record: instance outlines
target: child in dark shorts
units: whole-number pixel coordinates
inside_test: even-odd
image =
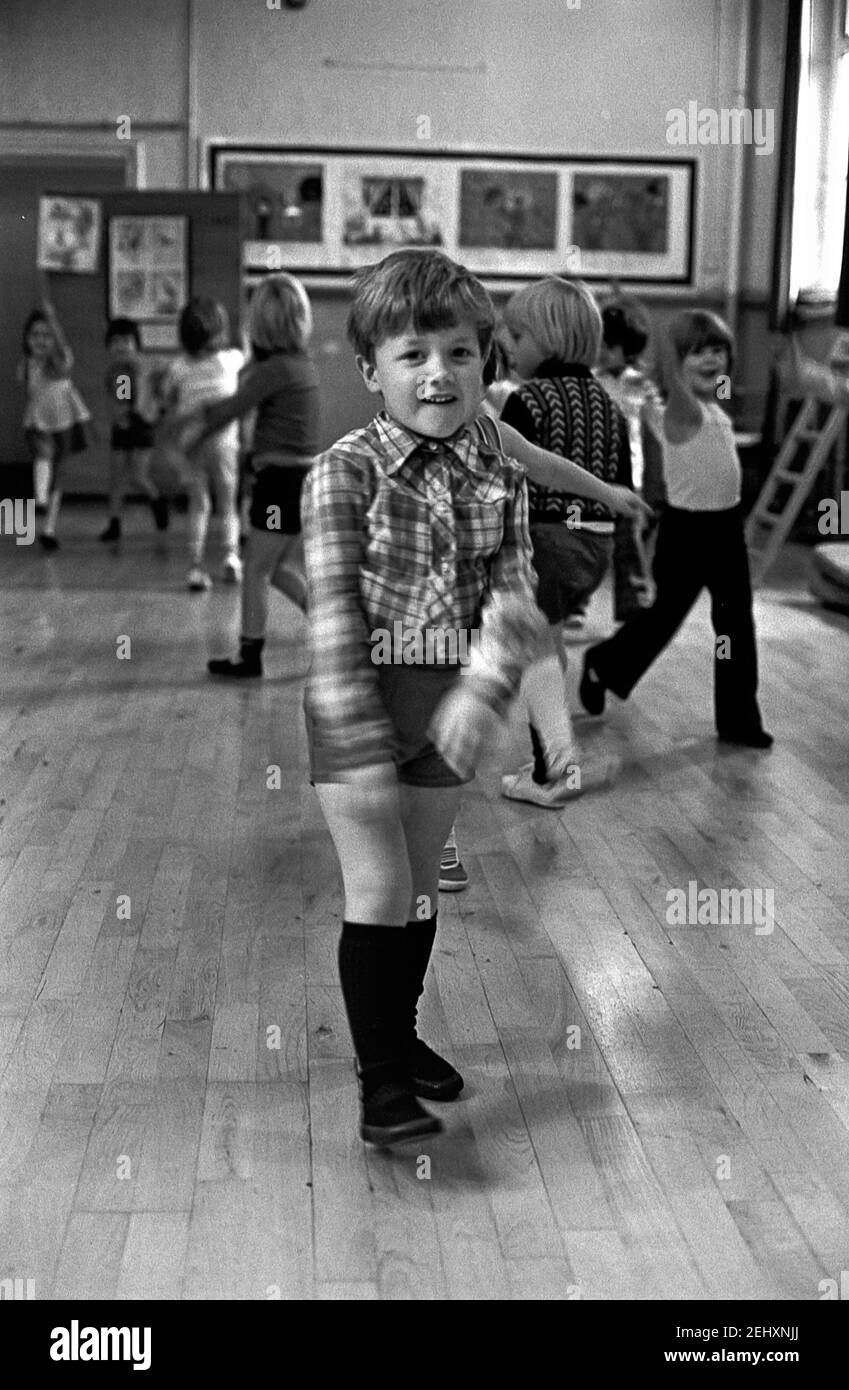
[[[136,486],[149,501],[157,530],[165,530],[168,524],[168,504],[152,480],[150,473],[154,434],[145,393],[140,356],[140,336],[138,326],[132,319],[116,318],[109,321],[105,337],[108,364],[104,383],[110,411],[111,428],[110,447],[110,500],[109,523],[99,538],[106,542],[121,539],[121,517],[128,481]]]
[[[501,780],[503,796],[556,809],[590,787],[608,785],[616,766],[610,758],[592,761],[582,756],[576,743],[564,687],[566,663],[562,632],[564,623],[601,585],[612,556],[615,529],[612,508],[594,501],[577,500],[565,490],[540,487],[535,480],[530,488],[530,530],[538,579],[538,602],[549,624],[544,650],[524,674],[523,691],[527,705],[534,760]],[[602,317],[588,288],[580,282],[549,277],[515,293],[506,306],[505,319],[513,337],[517,373],[525,382],[507,399],[501,418],[537,444],[571,458],[599,480],[631,486],[630,453],[626,418],[592,375],[602,339]]]
[[[237,679],[263,676],[262,655],[267,627],[269,586],[275,587],[303,609],[306,594],[300,516],[301,489],[319,445],[320,401],[317,372],[307,349],[312,329],[312,311],[306,291],[296,278],[283,272],[265,279],[252,296],[247,327],[253,358],[243,372],[235,395],[204,408],[204,429],[189,454],[214,432],[256,408],[251,465],[254,475],[250,507],[250,530],[244,557],[239,657],[212,659],[207,666],[211,675]]]
[[[303,510],[311,660],[305,703],[313,782],[339,858],[344,885],[345,917],[339,948],[340,981],[359,1067],[362,1105],[361,1136],[382,1146],[440,1131],[442,1124],[419,1105],[419,1098],[451,1101],[464,1087],[460,1073],[416,1036],[417,1006],[434,943],[440,853],[456,813],[461,789],[494,735],[541,633],[542,621],[535,603],[523,465],[547,468],[547,480],[626,510],[637,500],[534,446],[482,413],[482,398],[494,324],[494,307],[480,282],[438,250],[400,250],[356,274],[348,330],[366,388],[383,397],[384,408],[368,426],[350,433],[317,459],[304,490]]]

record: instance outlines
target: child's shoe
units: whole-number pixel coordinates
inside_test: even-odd
[[[406,1142],[442,1132],[444,1126],[438,1118],[429,1114],[417,1101],[408,1081],[387,1079],[372,1089],[366,1076],[362,1081],[363,1090],[360,1134],[364,1141],[378,1147],[388,1147],[399,1142]]]
[[[468,887],[468,875],[460,859],[456,841],[455,832],[453,826],[441,854],[438,885],[439,891],[445,892],[460,891]]]
[[[121,521],[117,518],[111,518],[107,527],[100,535],[99,539],[104,542],[109,542],[121,539]]]
[[[578,761],[568,767],[559,777],[543,783],[534,782],[532,765],[525,766],[517,774],[509,774],[502,777],[502,795],[507,798],[525,802],[546,808],[558,809],[590,790],[599,790],[613,785],[618,767],[615,759],[610,758],[597,762]]]
[[[164,531],[168,529],[169,521],[169,505],[166,497],[162,496],[151,500],[151,508],[153,515],[156,528],[159,531]]]
[[[212,582],[208,573],[198,566],[194,566],[188,573],[187,578],[187,586],[190,591],[197,592],[201,592],[208,591],[212,586]]]
[[[240,654],[238,660],[222,659],[214,659],[208,662],[208,670],[211,675],[233,678],[251,678],[262,677],[263,671],[261,656],[264,645],[265,638],[252,638],[243,636],[240,641]]]
[[[208,662],[207,668],[209,673],[216,676],[232,678],[258,678],[263,676],[263,668],[260,656],[256,655],[253,659],[247,659],[243,656],[238,660],[224,659],[213,659]]]
[[[440,1056],[418,1037],[409,1056],[409,1076],[415,1096],[439,1102],[447,1102],[456,1098],[464,1088],[463,1077],[450,1062]]]
[[[54,535],[42,534],[39,538],[40,543],[43,550],[48,553],[55,552],[59,547],[59,542]]]
[[[230,554],[225,560],[222,568],[221,577],[224,582],[234,584],[239,583],[242,578],[243,569],[241,560],[236,554]]]
[[[581,780],[576,786],[574,778],[565,773],[560,777],[546,783],[538,783],[533,780],[533,769],[531,765],[522,768],[518,773],[502,775],[501,786],[501,793],[505,798],[526,802],[546,808],[560,808],[568,801],[574,799],[583,794],[584,788]]]

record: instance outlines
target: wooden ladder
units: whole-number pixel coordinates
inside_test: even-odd
[[[782,445],[746,523],[746,539],[749,551],[753,587],[761,584],[783,545],[817,477],[827,460],[846,422],[848,407],[844,404],[832,406],[822,424],[815,424],[822,401],[809,397],[803,403]],[[775,508],[780,490],[786,486],[789,490],[783,502]],[[806,456],[800,457],[806,445],[812,445]]]

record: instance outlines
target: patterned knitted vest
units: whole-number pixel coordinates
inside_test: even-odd
[[[592,377],[559,375],[535,378],[524,383],[516,393],[533,417],[538,445],[571,460],[607,483],[616,483],[622,434],[627,438],[627,425],[618,406]],[[529,481],[530,524],[565,522],[574,512],[567,509],[578,505],[586,521],[611,521],[612,512],[597,502],[541,487]]]

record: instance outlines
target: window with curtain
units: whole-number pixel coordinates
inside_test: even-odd
[[[802,65],[799,99],[790,286],[791,299],[830,300],[836,297],[842,263],[849,138],[849,0],[805,0],[802,28]]]

